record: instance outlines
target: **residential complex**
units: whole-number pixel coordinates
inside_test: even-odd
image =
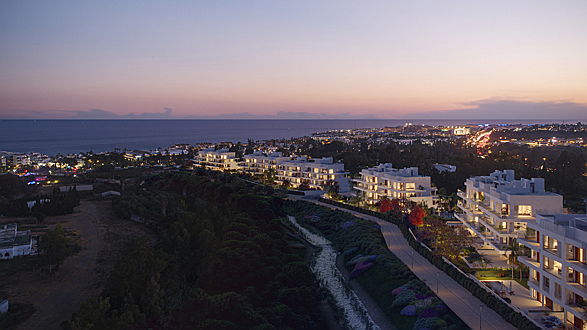
[[[343,163],[335,163],[331,157],[315,159],[310,159],[306,157],[288,157],[279,152],[265,153],[261,151],[256,151],[252,154],[244,155],[242,162],[238,162],[234,153],[224,149],[221,150],[205,149],[198,152],[196,157],[195,164],[200,165],[213,170],[235,170],[255,175],[263,174],[271,170],[275,172],[276,183],[281,184],[287,183],[294,188],[305,187],[312,189],[323,189],[332,184],[337,186],[340,193],[345,193],[350,191],[350,183],[345,172]]]
[[[250,174],[262,174],[270,170],[274,170],[276,174],[279,167],[277,166],[287,161],[291,160],[291,157],[286,157],[280,152],[264,153],[261,151],[255,151],[254,153],[245,155],[243,157],[243,162],[240,163],[241,169],[243,171]]]
[[[482,239],[484,243],[498,251],[504,253],[511,240],[525,236],[527,223],[535,221],[537,214],[554,214],[563,212],[563,199],[561,195],[545,191],[544,179],[538,178],[515,180],[515,174],[513,170],[505,170],[503,171],[496,171],[487,176],[478,176],[467,179],[465,183],[466,191],[458,191],[459,200],[457,205],[462,212],[455,213],[456,217],[476,236]]]
[[[353,180],[355,183],[354,189],[357,190],[357,195],[365,199],[368,204],[374,204],[384,198],[395,199],[406,199],[418,203],[422,203],[429,207],[435,207],[437,203],[437,199],[436,188],[431,186],[431,178],[428,176],[422,176],[418,174],[418,167],[413,167],[398,169],[394,169],[391,163],[385,163],[372,168],[364,169],[360,172],[360,178]]]
[[[239,169],[239,165],[236,156],[235,152],[232,152],[227,149],[222,149],[216,150],[213,148],[208,148],[198,151],[194,161],[194,166],[203,166],[210,169],[214,170],[225,171],[235,170]]]
[[[332,157],[326,157],[318,159],[309,159],[306,157],[300,157],[282,163],[277,166],[277,181],[281,183],[287,182],[295,188],[305,185],[313,189],[322,189],[331,184],[337,184],[339,193],[345,193],[350,191],[350,182],[346,176],[348,172],[345,172],[343,163],[335,163]]]
[[[0,225],[0,259],[11,259],[18,256],[32,255],[34,251],[33,246],[33,240],[29,231],[18,231],[18,227],[17,224]]]
[[[530,268],[530,275],[528,283],[532,297],[538,300],[546,307],[555,313],[561,313],[565,323],[578,329],[587,329],[587,288],[586,284],[587,264],[587,214],[566,214],[544,215],[538,214],[535,221],[528,223],[528,238],[519,239],[520,243],[529,248],[531,252],[529,256],[521,256],[517,259]]]

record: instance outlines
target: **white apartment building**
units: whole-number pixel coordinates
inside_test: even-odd
[[[30,234],[30,231],[18,231],[18,227],[17,224],[0,225],[0,259],[11,259],[18,256],[22,256],[34,254],[33,244],[33,240]]]
[[[235,170],[239,169],[239,165],[236,156],[235,152],[232,152],[227,149],[214,150],[214,148],[209,148],[198,151],[198,152],[194,160],[194,166],[203,166],[208,169],[220,171],[226,171]]]
[[[467,179],[465,183],[466,191],[458,191],[459,200],[457,204],[461,212],[455,213],[455,217],[463,223],[473,235],[482,239],[485,244],[502,253],[506,253],[506,248],[510,241],[517,238],[525,237],[527,224],[536,220],[537,214],[554,214],[563,212],[563,199],[561,195],[545,191],[544,179],[538,178],[515,180],[515,174],[513,170],[494,171],[488,176],[478,176]]]
[[[293,159],[290,157],[286,157],[280,152],[264,153],[261,151],[256,151],[251,154],[243,155],[243,161],[240,165],[241,167],[241,171],[255,175],[256,174],[262,174],[270,170],[274,170],[277,174],[278,169],[278,165]]]
[[[277,180],[279,183],[288,182],[295,188],[299,187],[304,184],[308,185],[311,189],[323,189],[332,182],[338,185],[339,193],[345,193],[350,191],[350,184],[345,172],[343,163],[335,163],[332,157],[326,157],[318,159],[309,159],[305,157],[299,157],[295,159],[286,161],[277,166]]]
[[[536,221],[528,223],[528,238],[519,239],[520,243],[530,249],[530,256],[519,256],[518,260],[530,268],[530,277],[528,283],[532,297],[538,300],[546,307],[553,311],[553,315],[560,317],[566,325],[580,329],[587,329],[587,288],[586,284],[587,264],[587,215],[569,214],[557,214],[553,215],[537,215]]]
[[[25,154],[22,154],[16,153],[11,155],[7,158],[9,165],[10,165],[14,167],[31,165],[31,160],[29,155]]]
[[[352,180],[356,183],[353,189],[357,190],[357,195],[363,198],[369,204],[374,204],[384,198],[393,199],[406,199],[418,203],[422,203],[429,207],[436,207],[438,198],[436,193],[437,189],[431,185],[431,178],[428,176],[422,176],[418,174],[418,167],[413,167],[398,169],[394,169],[391,163],[385,163],[372,168],[364,169],[360,172],[360,178]]]

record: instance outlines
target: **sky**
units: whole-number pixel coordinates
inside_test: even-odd
[[[494,0],[318,1],[227,1],[220,0],[202,1],[121,1],[1,0],[0,8],[0,118],[355,118],[587,119],[587,0]]]

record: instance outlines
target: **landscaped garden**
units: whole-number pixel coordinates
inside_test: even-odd
[[[412,233],[418,231],[416,228],[423,224],[420,220],[412,216],[413,210],[407,213],[399,212],[396,210],[389,210],[384,213],[340,202],[330,199],[323,199],[321,201],[327,203],[377,217],[383,220],[388,221],[397,225],[412,248],[427,259],[438,268],[443,271],[488,306],[494,310],[515,327],[525,329],[539,329],[536,325],[525,316],[519,312],[515,311],[511,306],[474,280],[469,277],[466,273],[474,273],[460,257],[460,252],[466,248],[467,244],[458,243],[454,236],[446,231],[447,225],[439,225],[438,231],[429,236],[434,239],[430,247],[423,246],[422,241],[426,241],[426,236],[418,235],[420,237],[415,237]],[[460,245],[460,249],[456,249],[446,242],[456,242]],[[444,238],[433,237],[442,234]],[[429,218],[423,221],[429,221],[435,218]],[[441,244],[440,249],[435,244]],[[447,247],[444,251],[442,246]]]
[[[388,250],[378,225],[368,221],[357,218],[345,212],[333,210],[306,202],[298,201],[296,202],[287,202],[285,206],[286,213],[295,216],[299,223],[310,231],[320,235],[329,240],[342,256],[346,268],[350,273],[350,277],[358,282],[379,306],[388,318],[399,329],[462,329],[467,327],[457,316],[444,305],[426,285],[417,278],[401,260]]]

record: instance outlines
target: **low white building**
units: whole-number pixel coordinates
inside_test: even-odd
[[[466,127],[457,127],[453,129],[453,135],[459,136],[466,135],[470,134],[471,132],[470,128]]]
[[[434,165],[433,163],[433,168],[440,173],[445,172],[452,173],[456,172],[457,168],[455,165],[443,164],[435,163]]]
[[[15,257],[34,254],[33,247],[33,240],[29,231],[18,231],[18,228],[17,224],[0,225],[0,259],[11,259]]]
[[[78,192],[88,192],[93,191],[94,188],[92,184],[88,184],[90,185],[74,185],[60,186],[59,189],[60,192],[68,192],[74,190]]]
[[[280,152],[265,153],[261,151],[256,151],[251,154],[243,155],[243,161],[240,165],[241,167],[241,171],[251,174],[255,175],[262,174],[270,170],[274,170],[276,174],[278,170],[278,166],[285,162],[293,160],[291,159],[293,158],[285,156]]]
[[[478,236],[488,245],[501,253],[505,253],[507,246],[511,240],[525,236],[527,224],[536,220],[537,214],[554,214],[563,212],[563,199],[561,195],[545,191],[544,179],[538,178],[515,180],[514,170],[505,170],[503,171],[496,171],[487,176],[478,176],[467,179],[465,183],[466,191],[458,191],[457,194],[459,198],[458,205],[460,212],[455,213],[455,217],[463,223],[473,235]]]
[[[350,182],[346,176],[348,172],[345,172],[343,163],[335,163],[332,157],[326,157],[318,159],[309,159],[305,157],[299,157],[295,159],[283,162],[277,166],[277,179],[278,183],[290,182],[288,183],[295,188],[305,185],[312,189],[324,189],[330,184],[337,184],[339,193],[345,193],[350,191]]]
[[[208,169],[220,171],[228,171],[235,170],[239,169],[239,165],[236,156],[235,152],[232,152],[227,149],[222,149],[216,150],[213,148],[206,148],[198,152],[194,160],[194,166],[202,166]]]
[[[564,320],[565,325],[577,329],[587,329],[587,286],[586,282],[587,266],[587,214],[566,214],[544,215],[539,214],[533,222],[528,223],[528,234],[526,238],[519,239],[520,243],[530,249],[530,256],[518,256],[519,261],[529,267],[530,273],[528,284],[532,296],[553,312],[554,315]]]
[[[354,179],[355,184],[354,188],[357,192],[358,196],[363,198],[369,204],[375,204],[384,198],[393,199],[405,199],[431,207],[436,207],[438,202],[437,189],[431,185],[431,177],[419,175],[417,167],[412,167],[400,169],[394,169],[391,163],[385,163],[371,168],[363,169],[360,173],[360,179]]]

